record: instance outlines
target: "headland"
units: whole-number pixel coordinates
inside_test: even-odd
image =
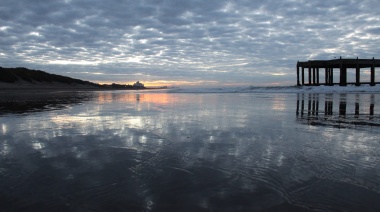
[[[100,84],[92,82],[55,74],[48,73],[44,71],[38,70],[34,70],[22,67],[12,68],[8,68],[0,67],[0,91],[28,91],[32,90],[45,91],[68,90],[74,91],[89,90],[130,90],[153,89],[158,89],[156,88],[147,88],[142,84],[126,85],[113,83],[111,84]],[[161,90],[166,87],[160,87]]]

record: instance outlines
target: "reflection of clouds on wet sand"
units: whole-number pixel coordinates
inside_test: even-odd
[[[6,202],[15,203],[14,198],[23,199],[20,209],[35,205],[46,198],[50,203],[40,207],[52,208],[60,206],[67,209],[97,210],[109,207],[119,210],[145,210],[211,210],[290,209],[315,207],[320,210],[337,207],[345,209],[355,206],[349,192],[341,194],[342,190],[365,194],[354,202],[362,206],[369,205],[373,198],[377,198],[380,186],[376,172],[379,147],[377,133],[366,129],[338,129],[322,125],[309,125],[299,124],[298,119],[316,115],[314,99],[321,105],[324,100],[334,102],[333,114],[338,114],[335,97],[323,96],[310,98],[310,115],[308,109],[309,97],[301,99],[292,94],[179,94],[117,92],[96,92],[94,100],[62,110],[57,110],[23,116],[3,116],[0,131],[2,138],[0,175],[4,179],[0,184],[1,188],[13,189]],[[304,109],[299,105],[297,122],[294,117],[295,103],[304,101]],[[335,195],[340,194],[340,199],[328,200],[323,190]],[[323,106],[318,106],[318,118],[324,118]],[[47,193],[40,199],[31,195],[41,192]],[[366,105],[360,108],[360,114],[366,112]],[[346,113],[353,111],[347,102]],[[346,100],[351,101],[349,96],[341,96]],[[331,182],[338,182],[335,189]],[[367,99],[365,95],[357,97]]]

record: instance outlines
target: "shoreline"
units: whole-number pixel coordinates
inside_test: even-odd
[[[357,86],[280,86],[268,86],[260,87],[261,86],[236,87],[203,88],[199,87],[185,88],[177,88],[175,89],[167,87],[146,87],[142,88],[124,87],[99,86],[78,84],[52,83],[32,83],[24,82],[10,83],[0,82],[0,94],[4,94],[11,93],[15,94],[26,93],[31,93],[35,92],[39,93],[62,92],[110,91],[144,91],[167,90],[172,93],[296,93],[300,94],[321,93],[380,93],[380,86],[371,86],[367,85]]]

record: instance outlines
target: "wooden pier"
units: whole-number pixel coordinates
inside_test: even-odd
[[[349,84],[353,84],[359,86],[362,84],[368,84],[374,86],[380,83],[375,81],[375,68],[380,66],[380,59],[358,59],[360,58],[352,59],[342,59],[340,56],[340,59],[328,60],[311,60],[304,62],[297,62],[297,85],[299,86],[303,85],[307,86],[311,86],[328,85],[332,86],[337,84],[341,86],[346,86]],[[370,82],[362,82],[360,79],[360,68],[370,68]],[[355,69],[355,82],[347,82],[347,69]],[[333,69],[339,69],[339,82],[335,83],[333,79]],[[324,83],[320,83],[320,69],[324,69],[325,73],[325,77]],[[305,69],[307,69],[308,79],[308,83],[305,83]],[[300,79],[300,68],[301,70],[301,82]]]

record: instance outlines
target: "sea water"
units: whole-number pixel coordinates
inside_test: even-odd
[[[178,89],[143,91],[50,92],[39,95],[13,94],[2,95],[0,101],[0,207],[2,211],[52,211],[56,210],[71,211],[380,211],[380,93],[367,88],[343,92],[338,88],[249,88],[193,89]]]

